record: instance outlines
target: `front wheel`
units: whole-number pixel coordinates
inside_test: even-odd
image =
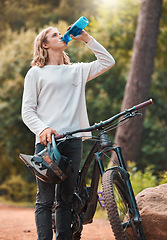
[[[110,223],[115,236],[115,239],[120,240],[136,240],[138,239],[143,240],[145,239],[142,232],[142,227],[140,222],[136,224],[134,219],[135,215],[134,210],[131,203],[125,182],[120,173],[116,170],[108,170],[103,174],[102,179],[102,183],[103,191],[105,199],[105,205]]]

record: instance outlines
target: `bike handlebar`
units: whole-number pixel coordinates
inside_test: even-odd
[[[154,100],[150,99],[137,105],[132,107],[133,108],[127,109],[124,111],[104,121],[102,121],[98,123],[96,123],[88,128],[83,129],[79,129],[69,132],[64,133],[56,136],[55,137],[56,140],[66,137],[68,135],[72,135],[76,133],[83,132],[90,132],[96,130],[102,129],[104,127],[109,125],[117,119],[121,117],[122,116],[127,114],[145,107],[153,103],[153,101]]]
[[[139,104],[135,106],[134,106],[136,110],[140,109],[148,105],[153,103],[153,101],[154,100],[150,99],[149,100]]]

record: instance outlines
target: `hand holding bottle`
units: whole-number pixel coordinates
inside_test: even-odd
[[[62,39],[63,42],[64,40],[67,45],[68,43],[68,42],[72,40],[71,36],[70,35],[74,36],[75,37],[76,37],[81,34],[82,30],[87,26],[89,22],[87,18],[82,16],[82,17],[79,18],[67,31],[64,35]]]

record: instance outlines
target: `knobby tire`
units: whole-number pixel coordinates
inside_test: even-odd
[[[109,221],[115,236],[115,239],[120,240],[131,240],[129,239],[135,240],[140,239],[140,240],[144,239],[141,232],[142,232],[142,228],[141,224],[135,225],[134,220],[134,211],[130,200],[129,199],[129,195],[127,192],[126,185],[124,180],[119,172],[115,170],[108,170],[103,174],[102,179],[102,183],[103,191],[105,199],[105,205],[108,215]],[[131,223],[126,225],[125,223],[129,223],[127,222]],[[124,228],[123,226],[122,224],[124,224]]]

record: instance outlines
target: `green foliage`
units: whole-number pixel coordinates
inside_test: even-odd
[[[167,182],[167,171],[163,171],[159,173],[159,185],[164,184],[166,184]]]
[[[158,179],[156,175],[154,175],[154,171],[155,171],[153,166],[151,165],[147,166],[143,173],[141,170],[137,170],[136,165],[135,163],[129,162],[128,163],[128,170],[130,174],[130,177],[132,185],[134,192],[135,196],[136,195],[143,190],[150,187],[154,187],[158,185]]]
[[[167,138],[167,103],[167,85],[166,76],[167,72],[166,67],[167,57],[166,52],[167,22],[166,14],[167,12],[167,0],[163,0],[163,7],[162,16],[160,24],[158,41],[155,61],[154,72],[152,76],[152,83],[150,95],[153,98],[154,104],[147,109],[147,113],[144,125],[144,132],[142,141],[141,156],[140,161],[138,165],[141,169],[145,167],[149,164],[154,164],[156,169],[161,171],[167,168],[167,160],[166,162],[167,156],[166,146]]]
[[[29,202],[34,202],[35,200],[36,187],[35,184],[24,181],[20,175],[15,176],[13,175],[10,177],[5,181],[3,183],[0,187],[0,196],[2,196],[6,198],[6,200],[11,200],[14,202],[22,202],[20,201]]]
[[[81,15],[82,17],[82,15],[91,17],[91,16],[96,14],[97,12],[96,7],[95,0],[90,1],[88,0],[81,1],[73,0],[74,1],[68,0],[61,0],[59,6],[55,10],[53,13],[57,18],[58,19],[63,19],[69,23],[70,24],[74,23]]]
[[[16,181],[15,177],[16,175],[23,179],[24,185],[28,182],[34,183],[34,178],[18,157],[20,152],[29,154],[33,154],[34,150],[34,136],[30,131],[23,123],[21,117],[21,106],[24,78],[26,73],[30,66],[33,52],[33,43],[37,32],[48,25],[57,26],[60,32],[64,33],[68,25],[72,23],[83,14],[91,21],[86,30],[106,48],[114,57],[116,61],[116,65],[110,70],[87,84],[86,91],[86,95],[89,118],[91,124],[107,118],[119,112],[124,93],[124,88],[129,68],[132,51],[133,41],[135,34],[139,5],[138,1],[128,0],[111,1],[99,0],[90,1],[62,0],[50,0],[46,1],[32,0],[29,1],[23,0],[0,1],[0,68],[0,152],[1,156],[0,173],[0,183],[3,188],[7,197],[12,196],[7,186],[10,180]],[[166,157],[167,125],[167,98],[166,67],[167,57],[166,53],[167,21],[166,15],[167,11],[167,0],[164,0],[162,17],[160,27],[154,71],[152,78],[152,86],[150,96],[154,99],[154,104],[147,109],[141,152],[141,156],[140,160],[137,164],[137,169],[143,169],[149,165],[153,164],[156,170],[160,170],[167,169]],[[77,61],[89,62],[95,60],[94,56],[85,44],[73,41],[69,43],[67,50],[72,62],[79,62]],[[148,179],[141,184],[146,187],[156,184],[156,180],[152,175],[153,168],[149,170],[146,168],[145,175],[141,172],[134,173],[135,184],[138,192],[142,187],[136,185],[142,179]],[[85,151],[84,160],[90,146],[90,143],[83,147]],[[111,138],[114,138],[114,130],[111,134]],[[165,181],[164,176],[161,181]],[[17,199],[16,195],[13,199]],[[20,199],[24,199],[23,195]]]
[[[166,184],[167,182],[167,171],[156,171],[155,166],[153,165],[148,165],[145,169],[144,171],[137,169],[136,163],[132,162],[128,162],[128,171],[130,174],[130,178],[134,192],[135,196],[136,195],[143,190],[147,188],[154,187],[155,187],[162,184]]]
[[[21,150],[27,152],[25,151],[32,153],[34,146],[33,139],[33,135],[27,128],[23,123],[20,115],[21,111],[21,104],[23,88],[24,78],[25,74],[30,66],[30,62],[32,57],[32,52],[33,40],[36,34],[32,31],[22,31],[20,33],[9,31],[7,31],[7,35],[6,44],[4,44],[0,50],[1,59],[0,66],[1,70],[0,75],[0,81],[1,85],[0,90],[0,142],[1,162],[0,171],[1,169],[0,184],[12,174],[16,174],[20,173],[24,176],[23,168],[24,168],[20,161],[18,161],[18,156]]]

